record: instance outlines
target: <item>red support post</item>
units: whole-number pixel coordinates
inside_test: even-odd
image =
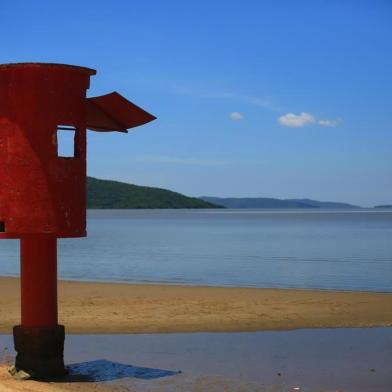
[[[57,241],[55,237],[32,236],[30,237],[22,237],[20,241],[21,279],[21,325],[15,326],[13,330],[15,347],[17,354],[15,365],[16,371],[25,370],[33,377],[39,379],[45,379],[53,377],[61,377],[66,373],[63,358],[65,331],[63,325],[58,325],[57,308]]]
[[[90,77],[96,74],[96,70],[72,65],[48,63],[18,63],[13,64],[0,64],[0,183],[2,187],[0,193],[0,239],[20,239],[21,277],[21,324],[13,327],[14,346],[17,353],[14,370],[15,374],[20,371],[26,372],[35,379],[49,379],[63,376],[66,372],[63,359],[65,332],[64,326],[58,325],[57,308],[57,238],[86,237],[86,128],[102,132],[118,131],[125,132],[129,129],[152,121],[156,118],[115,92],[97,97],[86,98],[86,92],[90,84]],[[73,155],[65,157],[61,153],[61,136],[64,132],[74,135]]]
[[[20,241],[21,279],[21,325],[27,327],[47,327],[56,326],[58,321],[57,314],[57,238],[41,238],[33,237],[31,238],[22,238]]]

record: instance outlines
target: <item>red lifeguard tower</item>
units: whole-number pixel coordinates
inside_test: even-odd
[[[127,132],[127,129],[152,121],[156,118],[130,102],[116,92],[98,97],[86,98],[86,91],[89,87],[90,77],[97,72],[92,69],[70,65],[41,63],[0,64],[0,239],[20,239],[21,324],[14,327],[14,341],[17,354],[15,365],[16,370],[23,370],[38,378],[48,378],[61,376],[65,373],[63,356],[64,340],[64,326],[58,325],[57,310],[57,238],[86,237],[86,130]],[[73,136],[74,146],[70,156],[61,156],[58,146],[58,135],[63,132]]]

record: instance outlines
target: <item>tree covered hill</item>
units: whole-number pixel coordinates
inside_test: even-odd
[[[87,177],[87,207],[90,209],[163,209],[171,208],[175,209],[182,208],[222,208],[212,203],[196,198],[185,196],[179,193],[163,189],[150,187],[140,186],[114,181],[97,179],[92,177]]]
[[[283,209],[292,208],[308,209],[321,208],[347,209],[360,207],[351,204],[335,202],[324,202],[308,199],[286,199],[264,198],[231,198],[209,197],[204,196],[200,198],[188,197],[179,193],[159,188],[134,185],[117,181],[97,179],[92,177],[87,177],[87,205],[89,209],[158,209],[203,208],[266,208],[270,209],[279,208]],[[391,206],[377,206],[374,208],[391,208]]]

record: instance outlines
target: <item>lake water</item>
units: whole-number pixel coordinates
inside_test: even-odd
[[[59,240],[59,276],[68,279],[125,282],[158,282],[202,285],[359,290],[392,292],[392,211],[369,210],[186,210],[90,210],[88,214],[88,238]],[[19,271],[18,240],[0,240],[0,275],[17,275]]]

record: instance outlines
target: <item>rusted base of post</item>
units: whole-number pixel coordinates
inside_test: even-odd
[[[63,356],[65,333],[64,326],[60,325],[49,327],[29,327],[18,325],[13,328],[14,344],[17,354],[15,364],[16,371],[22,370],[30,374],[32,378],[46,380],[60,378],[66,375]]]

